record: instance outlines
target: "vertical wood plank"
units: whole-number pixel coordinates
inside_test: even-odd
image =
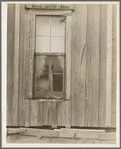
[[[87,13],[88,11],[87,15],[88,19],[87,17],[87,45],[86,60],[86,114],[84,115],[86,115],[85,119],[86,117],[85,125],[88,126],[92,126],[93,113],[92,109],[93,109],[92,103],[93,99],[92,95],[92,91],[93,75],[93,67],[92,62],[93,64],[93,59],[92,55],[94,54],[93,52],[94,46],[93,42],[94,44],[94,15],[93,8],[94,10],[94,5],[88,5],[87,8]]]
[[[107,45],[107,5],[100,5],[100,10],[101,8],[100,15],[100,49],[99,54],[100,52],[99,61],[99,127],[104,127],[105,125],[105,118],[106,102],[106,61]]]
[[[24,117],[25,127],[29,127],[30,125],[30,108],[31,104],[30,100],[26,99],[25,98],[24,105]]]
[[[43,125],[48,125],[49,119],[49,115],[48,114],[49,110],[48,112],[49,108],[48,110],[49,104],[48,106],[48,101],[44,101],[43,104],[44,104],[43,107],[44,107],[43,112]]]
[[[71,82],[70,84],[71,78],[71,37],[72,27],[71,29],[72,25],[72,16],[67,16],[66,25],[66,77],[67,75],[66,80],[66,99],[70,99],[70,88]],[[71,110],[70,112],[71,108],[71,101],[68,102],[67,100],[66,105],[66,119],[67,121],[66,126],[69,127],[71,126]]]
[[[25,20],[24,22],[25,16],[25,12],[24,5],[20,5],[20,13],[21,11],[20,20],[20,44],[19,59],[19,126],[24,126],[24,118],[22,117],[24,117],[23,113],[24,115],[23,110],[24,99],[23,96],[24,89],[23,82],[23,75],[24,59],[24,34]]]
[[[15,5],[13,4],[8,4],[8,10],[7,25],[8,23],[7,28],[7,126],[12,126],[13,120],[12,121],[13,117],[13,113],[12,115],[13,107],[13,72],[14,56],[14,37],[15,21]]]
[[[111,126],[111,83],[112,67],[112,4],[108,4],[107,7],[107,59],[106,63],[107,65],[106,80],[106,126]]]
[[[76,97],[77,99],[76,92],[76,74],[77,70],[76,72],[76,66],[75,68],[76,64],[75,58],[76,60],[75,56],[76,58],[76,50],[75,52],[76,46],[76,12],[75,14],[76,10],[76,6],[75,8],[75,11],[72,15],[72,48],[71,52],[72,58],[71,60],[72,64],[72,76],[71,74],[72,82],[71,86],[72,98],[72,126],[75,126],[75,122],[76,118],[75,119],[76,115],[75,116],[76,112]]]
[[[76,111],[76,125],[79,126],[84,126],[85,112],[85,83],[86,67],[86,49],[87,43],[86,43],[87,21],[87,5],[78,5],[76,10],[77,12],[76,16],[77,18],[76,25],[77,25],[76,29],[77,31],[76,36],[77,34],[76,43],[76,51],[77,71],[77,87],[76,91],[77,97],[76,104],[77,102]]]
[[[93,93],[92,97],[93,95],[93,106],[92,104],[93,108],[93,125],[94,127],[98,127],[98,98],[99,86],[98,88],[99,80],[99,47],[100,31],[100,5],[95,5],[93,9],[94,13],[94,43],[93,41],[94,45],[94,49],[92,54],[93,60],[93,67],[92,65],[93,69],[93,83],[92,81],[93,85],[92,83],[93,90],[92,95]]]
[[[57,127],[58,123],[58,117],[57,119],[58,113],[57,112],[58,102],[54,101],[53,100],[52,107],[52,127],[55,128]]]
[[[18,91],[19,77],[18,79],[19,75],[19,35],[20,19],[20,4],[15,4],[15,29],[14,44],[14,64],[13,68],[14,66],[13,73],[13,126],[17,126],[18,124]]]
[[[87,40],[87,5],[82,5],[81,18],[80,20],[82,21],[79,23],[84,25],[81,25],[81,87],[80,85],[81,90],[80,95],[81,100],[80,103],[81,107],[80,110],[81,108],[80,115],[80,126],[84,126],[85,112],[85,94],[86,94],[85,90],[86,74],[86,54],[87,42],[86,38]]]
[[[29,72],[29,62],[28,64],[29,56],[29,51],[30,37],[29,39],[30,31],[30,14],[26,14],[25,17],[25,31],[24,46],[24,72],[25,70],[24,75],[24,84],[25,88],[24,93],[24,98],[28,98],[28,86]]]
[[[62,103],[62,126],[66,126],[66,102],[64,100]]]
[[[31,100],[31,104],[30,107],[31,107],[30,110],[31,108],[30,113],[30,126],[38,126],[38,100]]]
[[[80,99],[79,95],[80,91],[80,41],[81,43],[80,34],[81,33],[80,30],[79,19],[80,13],[78,8],[78,4],[76,7],[76,13],[75,11],[76,15],[76,25],[75,23],[76,27],[75,25],[76,34],[75,37],[76,35],[75,42],[76,45],[75,50],[75,61],[74,59],[75,67],[74,65],[75,69],[75,77],[74,75],[75,79],[75,84],[76,82],[75,87],[75,92],[74,90],[75,94],[75,100],[74,98],[75,102],[75,125],[78,126],[79,126],[79,118],[80,106],[79,102],[80,104]]]
[[[58,126],[62,126],[62,102],[59,102],[58,109]]]
[[[66,101],[66,128],[71,128],[71,101]]]
[[[117,70],[117,57],[116,59],[117,55],[117,5],[113,5],[113,9],[112,24],[112,93],[111,108],[111,126],[116,127],[116,83],[117,85],[116,81],[117,75],[116,76]]]
[[[67,78],[66,79],[66,88],[65,86],[66,90],[66,99],[70,99],[70,83],[71,69],[71,30],[72,16],[67,16],[66,25],[66,74]]]
[[[49,101],[48,104],[49,104],[49,108],[48,112],[49,116],[48,115],[49,119],[48,117],[49,121],[48,125],[52,126],[52,101]]]
[[[34,58],[35,44],[35,15],[30,15],[30,44],[28,56],[28,64],[29,68],[28,81],[28,93],[27,94],[28,98],[32,98],[33,92],[33,73],[34,67],[33,69],[34,63]]]
[[[38,126],[42,126],[43,124],[43,101],[38,101]]]

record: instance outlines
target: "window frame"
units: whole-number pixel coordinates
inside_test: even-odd
[[[66,21],[64,21],[64,31],[65,29],[64,34],[64,51],[62,52],[50,52],[52,51],[46,52],[36,52],[37,48],[36,39],[38,35],[35,33],[36,34],[35,39],[35,55],[34,59],[37,56],[51,56],[49,57],[58,56],[63,56],[64,60],[64,67],[62,75],[63,73],[63,80],[62,91],[54,91],[53,88],[53,79],[52,75],[56,74],[53,72],[51,75],[50,70],[49,68],[48,76],[50,84],[50,91],[36,91],[36,75],[34,72],[34,94],[33,92],[34,96],[32,97],[36,98],[51,99],[55,98],[64,99],[65,97],[65,80],[66,74],[65,76],[66,67],[65,69],[66,64],[65,60],[67,59],[65,59],[66,55],[66,46],[65,48],[66,42]],[[49,17],[49,18],[51,21],[50,20],[51,23],[53,18],[51,17],[55,17],[55,16],[51,15],[47,16],[44,17]],[[35,21],[37,22],[37,18],[38,16],[42,16],[43,18],[43,15],[37,15],[34,17],[36,17]],[[36,68],[36,58],[34,61],[35,63],[34,68]],[[62,16],[56,16],[57,17],[59,18]],[[36,30],[37,28],[37,23],[36,25]],[[51,50],[51,47],[48,49]],[[49,79],[51,78],[52,80]],[[52,35],[51,37],[53,37]],[[49,61],[51,61],[50,59]]]
[[[66,67],[65,74],[65,97],[62,99],[70,99],[70,88],[71,68],[71,30],[72,14],[72,10],[35,10],[29,9],[27,12],[25,19],[25,22],[27,17],[28,19],[28,15],[31,18],[30,25],[31,30],[33,27],[35,27],[35,19],[37,15],[46,16],[44,15],[51,16],[66,16],[66,22],[65,29],[66,33],[65,38],[66,38],[65,49],[66,56],[65,60],[66,62],[65,69]],[[34,64],[35,40],[35,29],[33,29],[34,30],[30,31],[32,35],[30,35],[31,40],[29,41],[33,43],[30,43],[29,52],[31,53],[29,59],[29,66],[30,66],[32,71],[30,72],[28,76],[25,80],[28,80],[28,89],[25,98],[34,99],[41,99],[43,98],[35,97],[34,96],[34,68],[35,68]],[[56,98],[54,99],[58,99],[60,98]],[[26,22],[25,23],[26,25]]]

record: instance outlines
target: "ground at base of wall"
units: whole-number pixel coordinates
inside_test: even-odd
[[[65,144],[69,143],[68,144],[72,143],[72,144],[76,143],[81,144],[116,144],[116,140],[102,140],[104,141],[93,139],[79,139],[75,138],[77,139],[71,138],[53,138],[45,137],[39,138],[41,139],[31,136],[27,136],[19,134],[14,134],[10,135],[7,135],[7,143],[44,143],[42,144],[47,143],[61,143]]]

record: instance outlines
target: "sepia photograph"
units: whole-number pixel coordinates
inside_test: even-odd
[[[2,146],[5,147],[75,147],[120,147],[120,110],[119,87],[119,74],[120,70],[119,65],[120,54],[119,45],[119,6],[119,2],[112,1],[108,2],[73,2],[54,2],[28,1],[26,2],[12,1],[10,2],[1,2],[2,24],[1,33],[2,31],[2,115]]]

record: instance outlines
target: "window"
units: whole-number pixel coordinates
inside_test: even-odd
[[[27,7],[27,13],[25,16],[25,25],[24,48],[24,67],[25,71],[24,76],[25,91],[24,95],[25,99],[64,99],[70,99],[70,95],[71,61],[71,24],[72,16],[71,18],[72,10],[61,10],[59,7],[58,10],[40,10],[33,8]]]
[[[65,36],[65,17],[53,16],[36,16],[36,41],[35,60],[35,86],[34,88],[36,97],[47,98],[64,98],[65,92],[65,45],[66,41]]]

